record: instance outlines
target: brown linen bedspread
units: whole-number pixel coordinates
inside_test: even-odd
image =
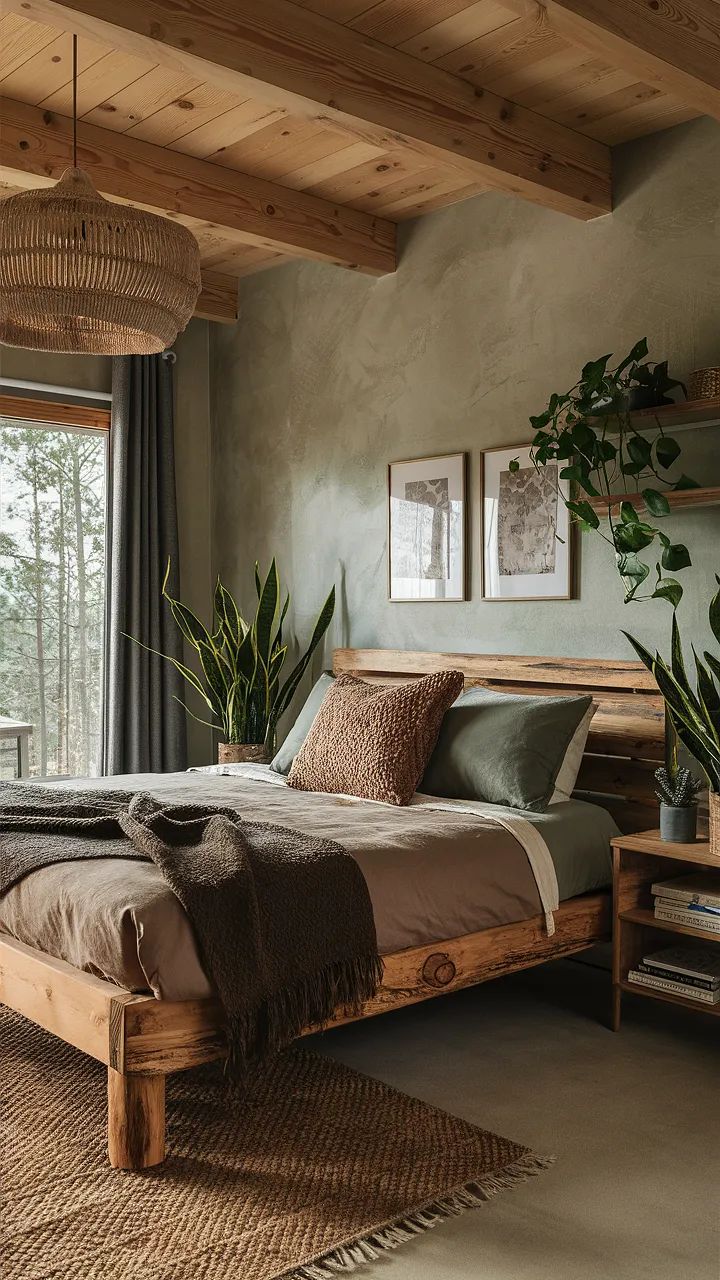
[[[278,823],[312,835],[340,842],[356,859],[366,879],[374,911],[379,950],[386,953],[532,917],[542,911],[538,891],[524,850],[511,834],[482,816],[417,807],[399,808],[306,793],[243,778],[195,773],[108,778],[92,784],[105,788],[142,791],[166,800],[230,805],[252,820]],[[209,981],[202,970],[188,918],[156,868],[149,863],[103,859],[87,863],[64,863],[34,872],[0,899],[0,928],[27,943],[78,967],[105,976],[131,990],[151,989],[158,997],[169,999],[202,998],[210,993]]]

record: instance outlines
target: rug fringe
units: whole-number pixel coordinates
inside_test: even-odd
[[[366,1236],[340,1246],[321,1257],[284,1274],[279,1280],[337,1280],[338,1276],[349,1275],[366,1263],[377,1260],[383,1251],[392,1250],[448,1219],[480,1206],[502,1191],[516,1187],[554,1164],[554,1157],[542,1157],[530,1152],[499,1172],[469,1183],[429,1202],[396,1221],[370,1232]]]

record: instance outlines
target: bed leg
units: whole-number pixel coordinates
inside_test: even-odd
[[[108,1153],[111,1166],[120,1169],[141,1169],[160,1164],[165,1157],[165,1076],[161,1074],[122,1074],[109,1066],[108,1071]]]

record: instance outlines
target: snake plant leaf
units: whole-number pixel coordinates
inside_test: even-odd
[[[282,646],[283,630],[283,626],[290,602],[290,593],[288,589],[281,611],[274,643],[274,648],[277,649]]]
[[[671,641],[671,670],[676,680],[687,692],[690,697],[694,696],[687,676],[678,622],[675,612],[672,619]]]
[[[274,557],[264,583],[261,588],[256,616],[254,624],[255,642],[257,650],[258,660],[266,671],[269,667],[272,642],[272,635],[276,625],[279,599],[279,580],[276,562]]]
[[[218,576],[215,589],[214,600],[215,611],[221,622],[221,630],[228,650],[233,645],[239,645],[247,630],[247,626],[241,616],[233,596],[226,589]]]
[[[197,722],[217,732],[218,725],[199,716],[179,697],[173,693],[172,697],[175,702],[182,707],[185,712],[189,715]]]
[[[254,639],[253,629],[251,627],[245,634],[238,648],[236,658],[236,668],[239,678],[243,679],[247,685],[252,685],[255,678],[257,665],[257,654]]]
[[[720,681],[720,661],[717,657],[706,650],[703,656],[714,676]]]
[[[334,614],[335,604],[335,588],[333,585],[318,616],[308,648],[279,691],[274,710],[274,725],[288,706],[306,670],[313,653],[326,632]]]
[[[218,700],[214,698],[212,690],[206,690],[194,672],[179,660],[147,645],[128,634],[122,633],[126,638],[132,641],[147,652],[162,658],[170,663],[178,672],[195,690],[203,699],[210,710],[219,715],[220,711]]]
[[[720,643],[720,590],[718,590],[711,600],[709,607],[709,620],[711,629],[716,640]],[[720,586],[720,581],[716,574],[716,579]]]
[[[720,728],[720,695],[711,674],[701,661],[693,645],[693,655],[696,667],[698,680],[698,700],[705,720],[708,726],[712,731],[720,747],[720,738],[717,733]]]
[[[691,753],[700,763],[709,777],[720,781],[720,749],[713,737],[709,736],[707,726],[695,715],[692,707],[680,694],[667,667],[659,656],[652,667],[654,676],[668,708],[672,722],[679,737]]]

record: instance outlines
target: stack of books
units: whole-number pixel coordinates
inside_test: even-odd
[[[628,980],[632,983],[683,997],[705,1004],[715,1005],[720,1003],[720,949],[694,944],[683,946],[672,946],[646,955],[634,970],[628,972]]]
[[[654,913],[657,919],[687,926],[720,937],[720,873],[711,870],[706,873],[698,873],[653,884],[651,890],[655,900]]]

